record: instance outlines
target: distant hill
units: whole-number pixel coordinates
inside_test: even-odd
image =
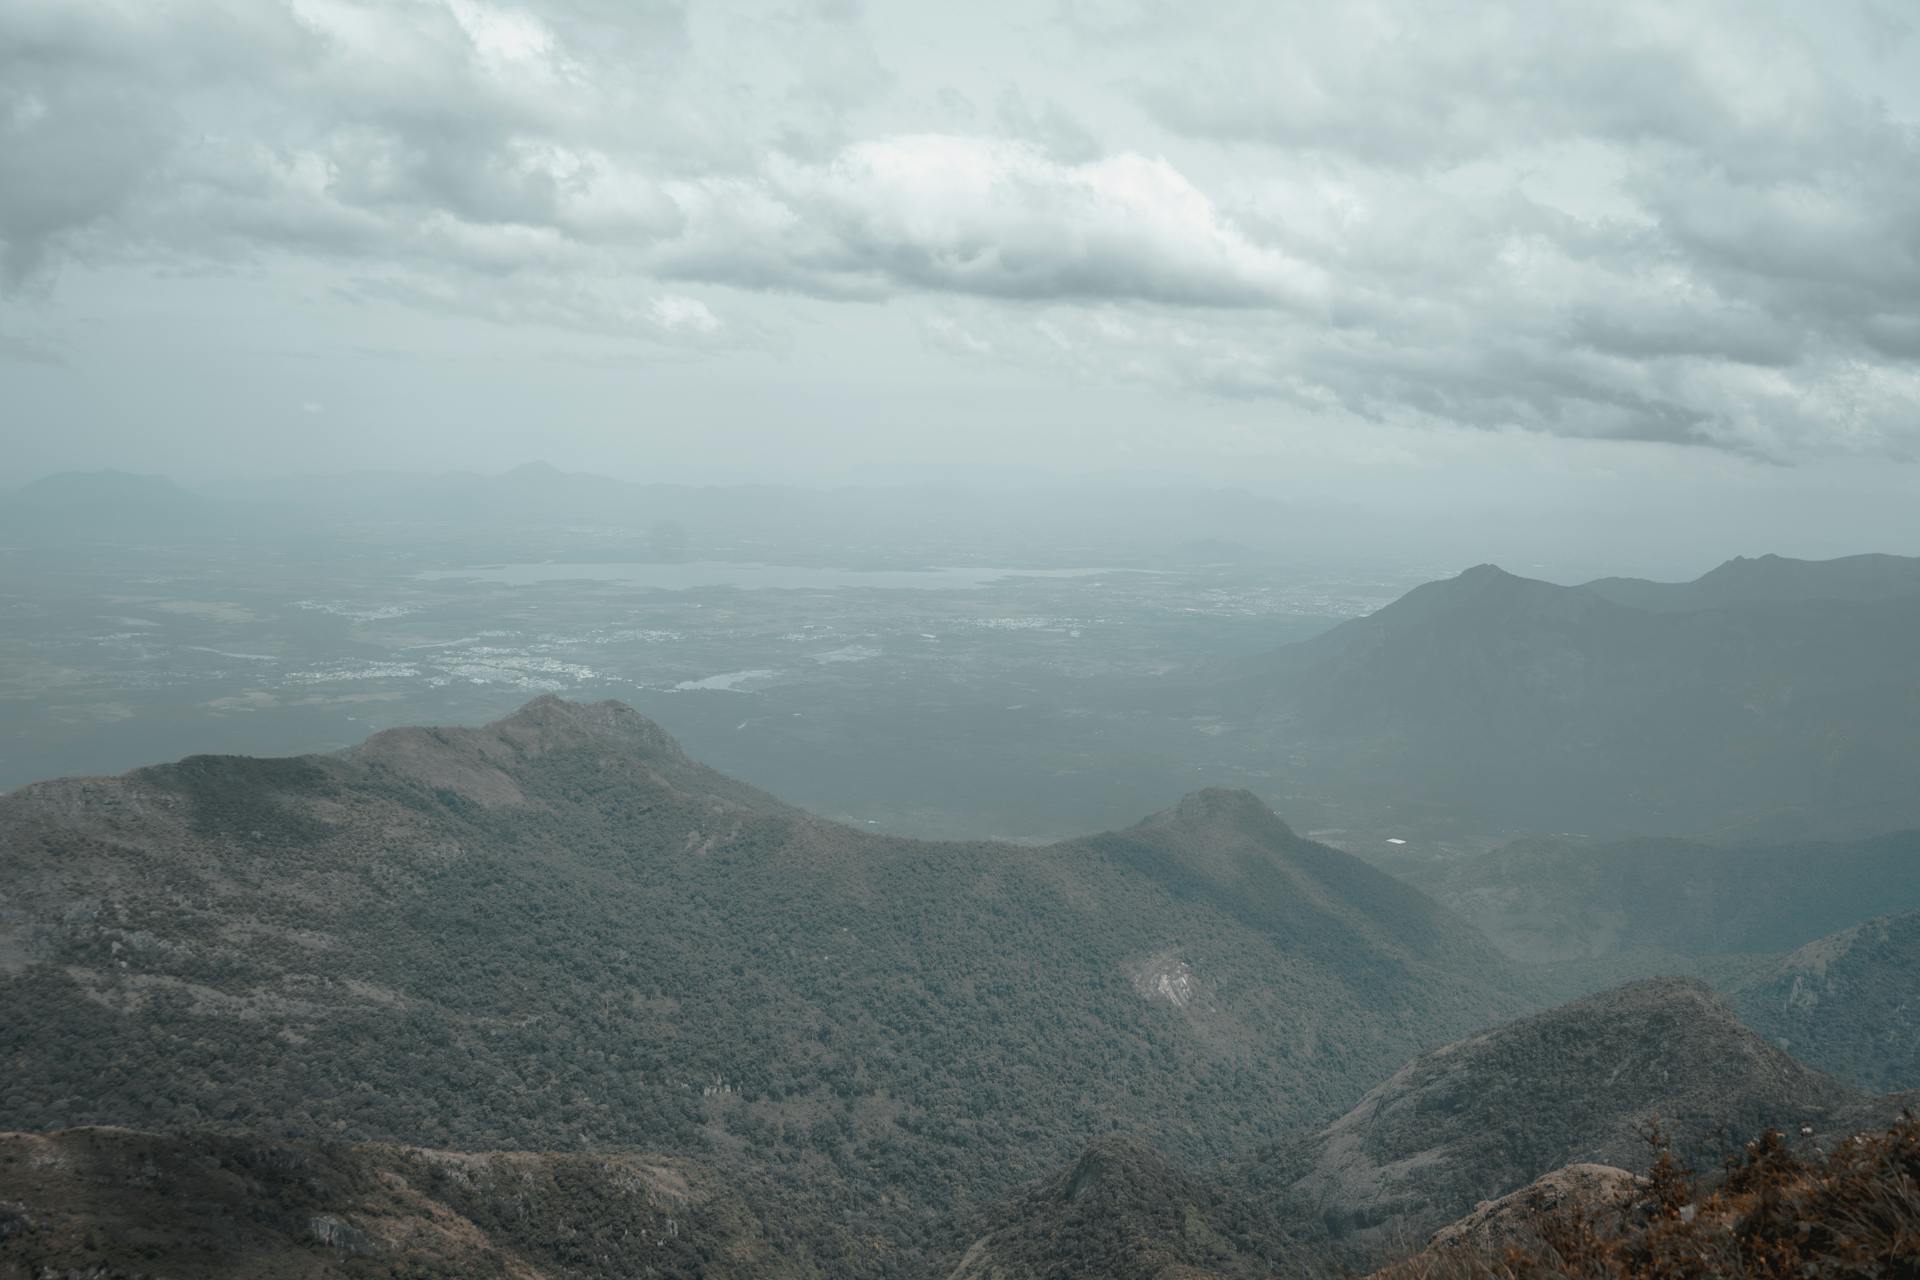
[[[1881,1119],[1862,1094],[1795,1061],[1743,1025],[1722,999],[1699,982],[1658,978],[1626,986],[1503,1026],[1420,1056],[1370,1092],[1353,1110],[1317,1134],[1255,1163],[1244,1176],[1249,1194],[1277,1197],[1325,1224],[1331,1236],[1362,1255],[1421,1238],[1484,1200],[1496,1198],[1566,1164],[1585,1162],[1632,1168],[1646,1164],[1648,1129],[1657,1118],[1682,1158],[1707,1168],[1769,1125],[1845,1132]]]
[[[1765,554],[1757,558],[1735,557],[1692,582],[1670,583],[1628,578],[1605,578],[1586,583],[1583,589],[1620,604],[1642,609],[1682,612],[1739,605],[1846,601],[1871,602],[1920,593],[1920,558],[1881,554],[1865,554],[1824,561],[1806,561]]]
[[[244,511],[192,492],[163,477],[107,470],[88,472],[64,472],[46,476],[0,498],[0,538],[23,541],[156,542],[238,533]]]
[[[1732,997],[1746,1020],[1781,1046],[1824,1070],[1872,1089],[1920,1089],[1920,911],[1909,911],[1865,922],[1802,946],[1772,971],[1735,989]]]
[[[1677,839],[1643,838],[1611,841],[1525,838],[1478,856],[1406,860],[1393,864],[1410,882],[1470,920],[1514,958],[1530,963],[1572,962],[1642,953],[1692,957],[1786,951],[1889,909],[1920,908],[1920,830],[1849,841],[1802,841],[1762,845],[1715,845]]]
[[[1920,560],[1877,555],[1825,562],[1735,561],[1688,585],[1613,580],[1570,588],[1517,577],[1488,564],[1416,589],[1386,608],[1242,667],[1215,692],[1221,710],[1266,741],[1287,782],[1330,800],[1330,825],[1398,823],[1420,833],[1454,824],[1477,830],[1739,835],[1756,841],[1920,827],[1920,611]]]
[[[1629,1175],[1566,1166],[1645,1168],[1653,1153],[1646,1138],[1657,1119],[1678,1157],[1706,1170],[1769,1126],[1787,1126],[1799,1142],[1825,1143],[1886,1124],[1911,1097],[1870,1097],[1804,1066],[1742,1025],[1720,998],[1697,982],[1661,979],[1636,983],[1489,1030],[1415,1058],[1330,1125],[1276,1145],[1257,1157],[1201,1173],[1128,1142],[1108,1141],[1006,1205],[1003,1220],[974,1243],[953,1280],[1010,1280],[1080,1274],[1154,1280],[1323,1273],[1336,1265],[1367,1267],[1415,1249],[1436,1229],[1556,1171],[1561,1192],[1632,1182]],[[1498,1215],[1488,1206],[1484,1222],[1460,1227],[1485,1236]]]
[[[812,817],[691,761],[662,730],[622,705],[542,699],[483,729],[396,729],[338,755],[274,759],[200,756],[114,778],[36,783],[0,800],[0,1128],[47,1130],[102,1124],[464,1149],[665,1151],[782,1188],[765,1213],[801,1222],[813,1250],[848,1232],[886,1242],[869,1271],[903,1275],[949,1246],[957,1209],[1044,1173],[1117,1124],[1191,1159],[1217,1157],[1331,1116],[1412,1053],[1529,1006],[1529,986],[1472,927],[1387,875],[1298,836],[1244,792],[1200,792],[1130,830],[1040,848],[885,839]]]

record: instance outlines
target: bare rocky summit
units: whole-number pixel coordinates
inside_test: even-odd
[[[1614,1166],[1580,1162],[1545,1174],[1521,1189],[1479,1204],[1469,1214],[1437,1230],[1427,1243],[1430,1253],[1459,1248],[1497,1259],[1511,1246],[1540,1244],[1536,1225],[1543,1216],[1573,1211],[1593,1217],[1625,1204],[1646,1186],[1646,1178]]]

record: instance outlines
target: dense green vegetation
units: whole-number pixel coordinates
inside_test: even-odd
[[[1522,1019],[1420,1056],[1388,1078],[1334,1123],[1206,1172],[1125,1141],[1101,1142],[1064,1171],[1029,1188],[970,1250],[955,1280],[1036,1280],[1040,1277],[1095,1275],[1138,1280],[1364,1270],[1415,1248],[1452,1219],[1566,1165],[1589,1162],[1632,1167],[1644,1161],[1649,1133],[1659,1128],[1674,1158],[1708,1169],[1740,1151],[1744,1135],[1784,1125],[1802,1142],[1831,1144],[1895,1117],[1901,1098],[1869,1098],[1796,1062],[1741,1025],[1722,1000],[1697,982],[1661,980],[1632,985]]]
[[[1273,1276],[1279,1269],[1298,1270],[1306,1258],[1320,1256],[1309,1226],[1286,1222],[1273,1204],[1235,1194],[1221,1180],[1195,1174],[1136,1139],[1120,1136],[1095,1142],[1074,1164],[1024,1190],[1004,1211],[1005,1223],[973,1245],[952,1274],[951,1280],[1016,1280],[1044,1276],[1096,1276],[1108,1280],[1141,1280],[1198,1273],[1242,1280]]]
[[[957,1222],[1118,1125],[1190,1158],[1224,1157],[1336,1112],[1412,1052],[1525,1007],[1523,986],[1479,935],[1415,892],[1346,856],[1300,839],[1244,793],[1207,792],[1127,832],[1038,849],[887,840],[807,817],[692,763],[655,727],[614,703],[582,708],[547,699],[483,731],[395,731],[346,756],[277,762],[197,759],[119,780],[49,784],[8,796],[0,817],[10,873],[1,953],[18,958],[0,980],[0,1127],[47,1129],[100,1123],[471,1149],[671,1152],[777,1187],[766,1209],[824,1257],[851,1238],[885,1243],[844,1261],[845,1273],[917,1274],[962,1241]]]
[[[1871,920],[1808,944],[1774,967],[1738,987],[1732,996],[1746,1021],[1806,1061],[1871,1089],[1920,1089],[1920,980],[1920,912],[1909,912]]]
[[[1418,1239],[1475,1205],[1575,1160],[1632,1165],[1654,1120],[1663,1123],[1682,1157],[1711,1164],[1748,1134],[1773,1124],[1828,1134],[1885,1118],[1862,1094],[1798,1063],[1741,1024],[1723,999],[1698,982],[1664,979],[1633,984],[1521,1019],[1414,1060],[1368,1094],[1352,1111],[1309,1139],[1280,1146],[1247,1167],[1248,1193],[1308,1206],[1366,1262],[1399,1240]]]

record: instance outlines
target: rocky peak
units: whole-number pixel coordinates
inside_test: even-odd
[[[1205,833],[1234,832],[1254,838],[1292,838],[1293,832],[1252,792],[1239,788],[1210,787],[1189,792],[1172,808],[1147,819],[1143,826],[1154,825]]]
[[[496,736],[526,753],[583,747],[625,750],[648,756],[662,756],[681,761],[686,756],[675,739],[657,724],[620,701],[608,700],[590,703],[571,702],[549,693],[535,698],[510,715],[487,724],[481,732]]]

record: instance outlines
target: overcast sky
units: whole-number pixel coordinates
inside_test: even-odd
[[[0,4],[0,363],[7,477],[106,464],[181,475],[377,465],[495,467],[541,456],[562,466],[677,478],[811,476],[951,461],[1258,478],[1392,475],[1440,483],[1730,486],[1774,493],[1897,493],[1920,443],[1920,35],[1902,3],[1169,3],[1154,0],[676,3],[660,0],[9,0]]]

